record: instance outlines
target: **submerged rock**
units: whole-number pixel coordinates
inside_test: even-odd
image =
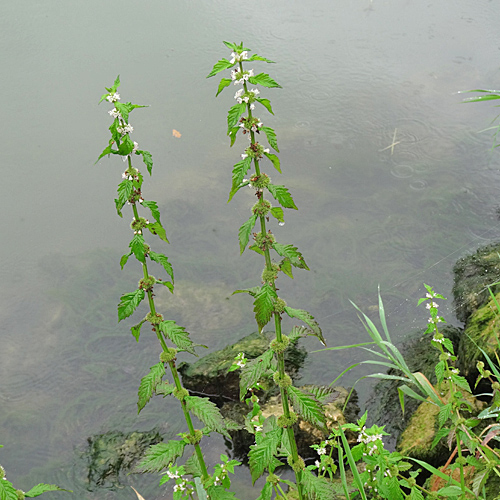
[[[487,303],[491,298],[487,287],[490,285],[494,294],[500,293],[500,284],[495,283],[500,281],[500,243],[496,243],[478,249],[474,254],[464,257],[457,261],[453,269],[455,276],[453,290],[453,294],[456,307],[456,315],[459,320],[465,323],[473,313]]]
[[[228,372],[236,356],[242,351],[247,359],[253,359],[261,355],[269,346],[270,341],[274,338],[274,332],[265,332],[261,334],[255,332],[243,338],[237,342],[218,351],[213,352],[193,363],[181,363],[178,368],[181,374],[184,387],[192,392],[210,397],[218,404],[228,400],[239,401],[239,371]],[[299,370],[303,364],[307,354],[304,348],[293,345],[285,351],[285,360],[287,371],[292,378],[297,378]]]
[[[91,492],[96,488],[113,488],[120,487],[120,474],[128,472],[139,459],[143,457],[145,450],[151,445],[159,443],[163,440],[160,433],[156,428],[150,431],[142,432],[137,431],[126,433],[118,431],[112,431],[102,434],[92,436],[87,439],[88,445],[83,455],[88,473],[87,474],[88,488]]]

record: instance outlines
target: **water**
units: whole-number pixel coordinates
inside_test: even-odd
[[[132,263],[121,273],[117,262],[128,246],[130,214],[117,218],[113,201],[124,165],[116,158],[93,163],[107,143],[108,104],[96,105],[101,95],[120,73],[122,99],[152,106],[132,112],[133,139],[154,154],[154,177],[144,185],[145,198],[158,200],[171,245],[153,247],[169,256],[176,274],[176,295],[158,294],[166,314],[188,328],[195,341],[216,350],[254,330],[250,301],[231,291],[255,285],[263,264],[257,255],[238,256],[237,230],[248,216],[255,197],[245,189],[227,206],[231,170],[246,143],[241,138],[231,150],[225,134],[226,109],[234,103],[232,86],[215,99],[217,79],[205,79],[215,61],[229,55],[221,40],[239,41],[279,64],[254,66],[269,73],[285,88],[261,91],[272,101],[275,117],[263,111],[260,118],[277,132],[283,176],[266,166],[274,182],[288,186],[300,211],[285,212],[286,226],[272,225],[279,242],[297,244],[312,271],[296,271],[294,281],[281,277],[279,286],[289,305],[310,310],[320,322],[329,346],[365,341],[365,335],[349,300],[373,313],[380,284],[393,337],[399,341],[426,322],[426,311],[414,308],[425,281],[450,298],[453,262],[468,252],[498,238],[499,157],[485,129],[497,114],[492,104],[462,104],[458,90],[498,87],[498,4],[484,0],[414,2],[395,0],[317,1],[312,8],[304,2],[253,2],[251,9],[225,1],[151,1],[139,9],[137,2],[7,2],[1,21],[2,65],[4,74],[2,135],[3,146],[2,289],[2,332],[0,404],[1,459],[10,480],[26,490],[37,481],[54,482],[77,491],[79,498],[133,498],[131,490],[84,492],[85,475],[79,456],[89,436],[110,430],[148,430],[159,424],[167,438],[183,430],[175,405],[155,400],[136,417],[136,392],[140,379],[158,359],[156,341],[144,330],[138,346],[124,323],[116,325],[116,305],[121,293],[133,290],[140,275]],[[311,353],[302,381],[328,383],[350,364],[364,359],[364,352]],[[172,494],[156,487],[158,480],[131,476],[124,479],[149,499]],[[225,446],[217,440],[206,450],[212,464]],[[240,498],[255,498],[246,481],[240,483]],[[453,323],[453,304],[449,301],[444,315]],[[365,372],[357,371],[343,382],[349,385]],[[322,347],[312,338],[304,342],[310,350]],[[369,385],[358,385],[363,399],[369,392]]]

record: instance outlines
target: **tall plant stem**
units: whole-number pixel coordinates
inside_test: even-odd
[[[208,479],[209,476],[201,448],[197,442],[194,446],[196,455],[203,475],[203,479]],[[195,429],[184,399],[180,401],[190,435],[194,438],[195,436]],[[174,381],[177,391],[181,391],[183,389],[174,359],[168,362]],[[156,310],[152,291],[148,289],[147,294],[150,310],[152,317],[156,317]],[[164,352],[169,352],[169,349],[163,337],[156,326],[153,329],[159,341]],[[149,274],[146,262],[142,262],[144,278],[148,278]],[[134,203],[132,206],[135,219],[138,220],[139,216],[137,208]]]
[[[298,462],[299,456],[293,428],[293,426],[287,426],[286,431],[289,439],[292,455],[292,460],[295,465]],[[289,420],[291,414],[288,399],[288,395],[285,387],[280,387],[283,413],[286,419]],[[283,380],[286,374],[285,371],[284,352],[274,353],[277,359],[278,367],[279,379]],[[276,341],[282,342],[281,317],[279,313],[274,312]],[[302,470],[295,471],[297,489],[299,496],[299,500],[304,500],[301,482],[302,476]],[[264,253],[267,271],[272,271],[272,263],[269,249],[266,246]],[[262,235],[266,234],[266,219],[264,215],[259,216]],[[254,166],[256,175],[260,177],[261,173],[258,160],[254,157]],[[250,130],[251,143],[255,145],[255,132]],[[250,121],[252,118],[252,110],[247,102],[247,109]],[[259,203],[263,204],[264,198],[263,191],[259,197]],[[248,91],[247,84],[244,81],[243,86],[246,94]],[[272,287],[276,293],[276,287],[274,281]],[[243,71],[242,63],[239,62],[240,70]]]

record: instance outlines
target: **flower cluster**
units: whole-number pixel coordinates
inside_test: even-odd
[[[117,129],[118,133],[123,134],[129,133],[133,132],[134,129],[133,128],[130,124],[126,124],[122,127],[118,127]]]
[[[111,103],[113,103],[119,100],[120,100],[120,96],[118,93],[114,92],[115,93],[109,94],[106,98],[106,100]]]
[[[248,360],[243,352],[240,352],[234,359],[233,363],[229,369],[228,368],[228,372],[234,371],[238,369],[244,368]]]
[[[248,81],[250,77],[253,77],[254,75],[253,69],[247,70],[243,70],[239,68],[234,68],[231,72],[231,78],[233,81],[234,85],[236,85]]]
[[[234,97],[239,104],[244,103],[242,102],[249,103],[250,103],[250,108],[251,110],[255,109],[255,105],[251,104],[256,100],[256,96],[260,94],[260,91],[256,88],[245,92],[245,89],[241,89],[236,92]]]
[[[382,432],[373,434],[369,434],[366,430],[366,426],[363,426],[358,436],[357,441],[367,445],[368,455],[372,455],[377,448],[377,446],[379,443],[383,446],[382,437],[386,434]],[[374,432],[374,428],[368,430]],[[366,453],[363,454],[366,455]]]
[[[240,62],[244,60],[248,60],[248,52],[246,51],[242,51],[241,53],[233,52],[231,54],[231,58],[230,63],[233,64],[236,62]]]
[[[425,296],[418,301],[418,305],[426,301],[426,309],[428,309],[431,317],[427,319],[429,324],[426,333],[436,332],[438,323],[446,323],[443,317],[439,315],[438,309],[439,305],[434,299],[439,299],[446,300],[443,296],[437,293],[428,285],[424,284],[426,288],[427,292]]]
[[[252,143],[247,149],[246,147],[245,153],[241,154],[242,159],[246,159],[248,157],[258,160],[262,158],[264,154],[268,154],[270,153],[270,149],[269,148],[265,148],[261,145],[258,143]]]

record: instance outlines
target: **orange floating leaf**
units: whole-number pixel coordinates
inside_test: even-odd
[[[174,129],[172,131],[172,135],[177,138],[180,138],[182,134],[178,131]]]

